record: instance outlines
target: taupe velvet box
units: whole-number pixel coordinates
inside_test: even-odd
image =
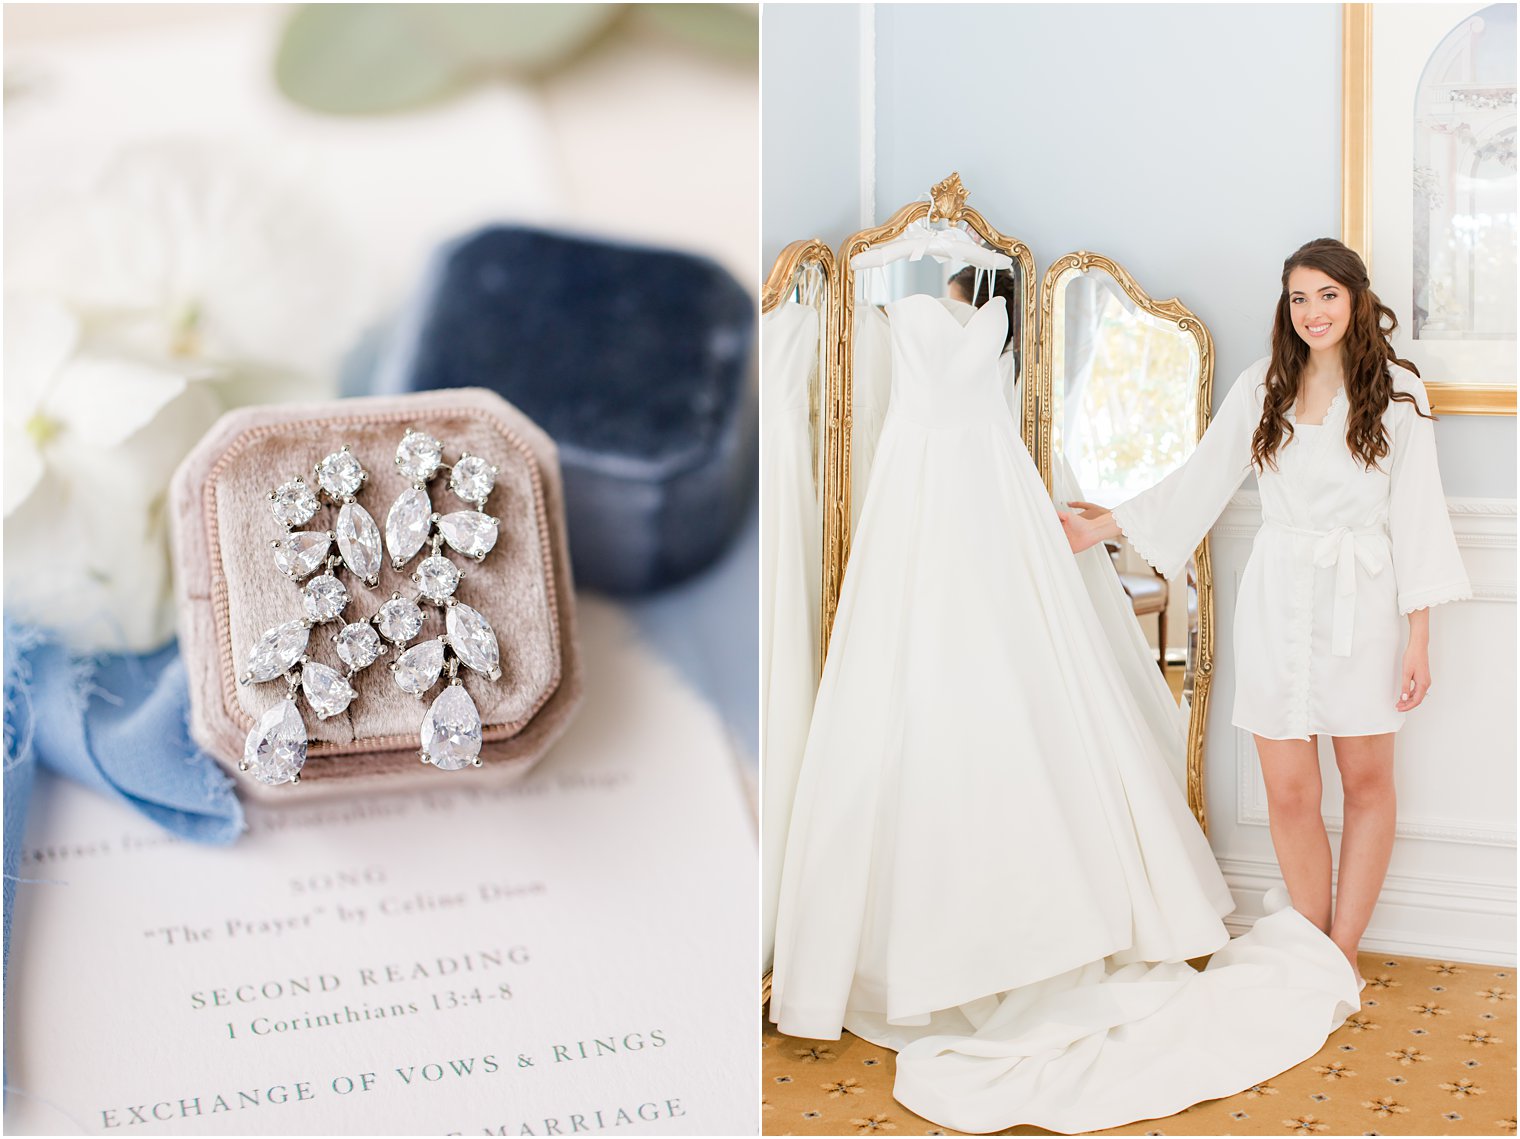
[[[329,793],[505,782],[527,771],[568,725],[582,694],[559,464],[553,441],[527,417],[492,392],[455,389],[402,396],[248,408],[224,415],[177,470],[169,490],[181,653],[189,676],[192,737],[235,775],[248,795],[268,801],[301,802]],[[301,616],[300,588],[276,571],[270,542],[284,532],[271,514],[268,492],[298,473],[313,487],[312,466],[346,443],[370,475],[356,498],[383,529],[390,505],[409,484],[393,464],[397,444],[409,426],[442,440],[446,463],[467,451],[495,463],[499,474],[484,511],[501,521],[495,548],[480,563],[454,556],[466,574],[455,596],[481,612],[497,632],[503,676],[494,682],[465,669],[460,674],[483,720],[482,767],[445,772],[420,761],[418,731],[437,687],[421,701],[400,691],[388,667],[400,651],[395,648],[351,679],[357,695],[346,712],[322,721],[300,701],[310,743],[300,783],[268,787],[236,772],[248,734],[261,714],[286,696],[284,680],[239,686],[251,646],[269,628]],[[351,598],[342,620],[364,620],[397,590],[413,597],[413,563],[394,571],[387,552],[378,584],[372,590],[343,570]],[[341,622],[314,627],[307,654],[346,673],[332,643]],[[435,512],[472,509],[448,491],[446,472],[428,486]],[[442,632],[442,614],[425,604],[426,623],[414,644]],[[325,502],[319,514],[300,529],[333,529],[337,509]]]

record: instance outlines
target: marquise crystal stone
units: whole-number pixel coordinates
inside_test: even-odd
[[[434,602],[441,603],[455,592],[461,580],[460,570],[447,558],[441,555],[434,555],[423,560],[418,567],[417,580],[420,592]]]
[[[382,557],[381,536],[377,525],[367,511],[357,503],[347,503],[341,508],[336,526],[336,535],[340,553],[351,572],[369,584],[373,584],[378,580]]]
[[[323,574],[309,581],[303,591],[302,604],[307,616],[314,622],[323,622],[337,618],[348,601],[348,591],[341,581],[330,574]]]
[[[420,739],[423,753],[428,762],[444,770],[458,770],[471,765],[479,755],[482,742],[482,722],[473,701],[462,686],[455,684],[445,688],[432,704],[422,721]]]
[[[404,652],[392,666],[392,670],[399,687],[408,694],[419,697],[438,681],[444,664],[444,647],[441,640],[437,638],[424,642]]]
[[[368,666],[378,658],[383,649],[379,635],[373,626],[366,622],[355,622],[345,626],[334,639],[338,654],[354,673]]]
[[[361,464],[350,452],[341,450],[327,456],[317,465],[316,472],[319,486],[335,499],[344,499],[356,493],[364,481],[364,472]]]
[[[494,487],[495,471],[491,464],[478,456],[465,456],[455,463],[451,471],[450,486],[454,493],[462,499],[478,506],[484,503]]]
[[[279,676],[291,668],[306,650],[310,633],[309,626],[303,620],[294,620],[275,627],[265,632],[253,647],[248,658],[247,679],[252,682],[264,682]]]
[[[277,488],[271,496],[271,509],[276,521],[287,528],[304,524],[316,514],[319,504],[314,493],[303,480],[295,478]]]
[[[280,572],[295,579],[301,579],[311,574],[323,564],[331,545],[331,540],[326,532],[295,531],[278,540],[274,548],[274,559]]]
[[[398,470],[406,478],[419,482],[428,481],[442,462],[442,446],[437,440],[423,432],[408,431],[398,446],[395,459]]]
[[[399,645],[413,639],[421,630],[424,618],[417,604],[408,598],[397,598],[388,601],[381,606],[376,618],[376,623],[380,633],[387,639]]]
[[[423,546],[429,532],[432,508],[426,491],[419,488],[409,488],[400,495],[392,505],[387,515],[385,537],[393,564],[399,568],[412,558]]]
[[[498,641],[492,627],[479,612],[467,605],[457,602],[447,608],[446,631],[449,642],[462,663],[473,670],[486,675],[494,680],[500,677]]]
[[[441,516],[438,529],[450,547],[463,555],[480,559],[494,547],[497,539],[498,523],[496,519],[477,511],[460,511]]]
[[[294,781],[304,765],[307,754],[307,738],[304,724],[293,699],[285,699],[263,714],[248,735],[240,769],[260,783],[276,785]]]
[[[345,677],[327,665],[314,662],[308,662],[302,666],[301,685],[303,695],[321,720],[342,713],[356,696],[356,692]]]

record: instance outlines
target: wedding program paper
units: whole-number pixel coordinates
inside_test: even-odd
[[[757,1133],[755,835],[723,727],[711,709],[642,645],[612,605],[581,600],[581,634],[587,673],[585,705],[565,737],[524,783],[494,791],[471,786],[470,772],[439,773],[436,791],[250,810],[250,832],[232,848],[208,849],[174,841],[122,806],[55,779],[38,784],[23,860],[6,989],[7,1131],[104,1134],[407,1133],[476,1135]]]

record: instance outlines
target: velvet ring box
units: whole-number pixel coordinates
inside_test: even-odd
[[[241,685],[250,651],[264,631],[302,616],[301,586],[278,572],[270,544],[286,531],[273,517],[268,493],[298,473],[314,488],[313,465],[346,444],[369,475],[355,497],[383,530],[390,505],[412,484],[395,467],[396,446],[410,426],[443,442],[445,464],[469,451],[499,468],[484,511],[499,520],[497,543],[482,561],[452,555],[465,574],[455,596],[484,615],[497,634],[502,675],[496,682],[462,667],[458,672],[483,721],[481,767],[442,771],[420,760],[420,724],[440,685],[419,699],[400,691],[389,667],[402,650],[396,646],[349,680],[357,694],[345,712],[322,721],[298,698],[310,746],[299,784],[267,786],[239,774],[244,792],[266,801],[301,801],[325,793],[502,781],[518,777],[534,764],[569,723],[582,695],[560,473],[554,443],[532,421],[499,397],[483,390],[459,389],[404,396],[247,408],[224,415],[177,470],[171,485],[171,520],[181,651],[189,674],[192,737],[236,776],[249,732],[263,713],[288,695],[284,679]],[[346,674],[331,639],[345,623],[368,619],[395,591],[412,598],[418,592],[411,577],[422,554],[396,571],[387,550],[373,589],[345,569],[337,571],[351,597],[340,620],[313,627],[306,654]],[[453,494],[444,471],[427,485],[435,513],[474,509]],[[422,603],[426,621],[409,648],[444,632],[442,611]],[[296,529],[333,530],[337,511],[325,497],[319,514]]]
[[[378,391],[389,393],[445,388],[464,383],[487,386],[525,411],[553,437],[560,449],[576,577],[582,586],[623,595],[656,591],[699,572],[719,557],[752,511],[758,433],[752,380],[755,326],[754,302],[735,278],[712,260],[688,253],[519,226],[497,225],[468,234],[438,250],[417,301],[399,323],[373,378]]]

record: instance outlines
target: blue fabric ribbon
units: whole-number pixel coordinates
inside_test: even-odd
[[[233,842],[244,830],[243,812],[230,779],[188,736],[188,683],[176,642],[149,654],[78,657],[42,630],[6,621],[4,647],[4,717],[5,739],[4,804],[4,952],[8,961],[13,909],[26,816],[35,768],[39,765],[128,804],[171,833],[191,841],[218,845]]]

